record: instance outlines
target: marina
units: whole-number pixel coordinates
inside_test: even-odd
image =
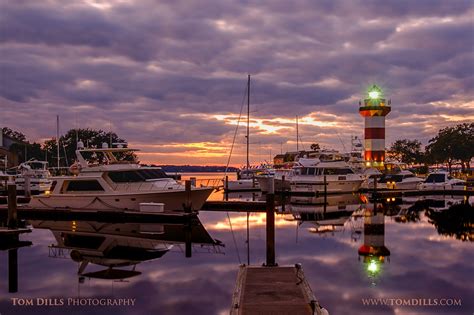
[[[0,315],[151,315],[341,315],[472,315],[474,290],[474,112],[472,39],[474,34],[473,3],[465,0],[400,2],[396,1],[217,1],[58,0],[52,1],[1,1],[0,11]]]

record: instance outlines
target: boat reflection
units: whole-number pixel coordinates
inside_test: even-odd
[[[83,277],[116,280],[134,277],[142,274],[135,269],[138,264],[160,258],[170,251],[175,250],[186,252],[195,252],[204,251],[214,253],[220,253],[223,245],[220,241],[213,239],[199,221],[195,222],[191,225],[169,225],[150,223],[105,223],[89,221],[31,221],[32,226],[37,229],[50,229],[57,243],[49,246],[49,257],[56,258],[69,258],[79,263],[78,274]],[[89,264],[107,268],[97,271],[85,272]],[[123,269],[132,266],[131,270]]]
[[[359,195],[351,194],[343,195],[328,195],[324,197],[291,196],[290,203],[285,210],[290,212],[295,220],[299,221],[299,225],[307,224],[311,224],[310,232],[318,234],[322,234],[333,233],[342,230],[345,224],[351,217],[353,213],[361,207],[361,200]]]

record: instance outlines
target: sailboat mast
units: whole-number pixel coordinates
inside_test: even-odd
[[[250,128],[249,130],[250,118],[250,74],[248,75],[247,90],[247,129],[246,142],[247,140],[246,147],[246,164],[247,172],[250,167],[249,158],[249,136]]]
[[[297,152],[299,152],[299,131],[298,120],[298,116],[296,116],[296,136],[297,140],[296,138],[297,142],[296,140],[297,149]]]
[[[56,123],[57,123],[56,133],[57,155],[57,168],[59,171],[60,163],[60,156],[59,139],[59,115],[57,115],[57,119]]]

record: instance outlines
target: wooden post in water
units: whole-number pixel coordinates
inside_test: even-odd
[[[17,228],[17,202],[16,185],[14,184],[10,184],[12,185],[8,185],[8,215],[7,224],[8,228],[13,229]]]
[[[31,197],[31,177],[29,175],[25,175],[27,176],[24,176],[24,196],[27,198]]]
[[[226,202],[228,199],[228,175],[225,176],[224,191],[224,195]]]
[[[9,289],[9,293],[14,293],[18,292],[18,249],[14,248],[16,249],[12,249],[8,250],[8,275]]]
[[[184,225],[185,243],[185,257],[188,258],[192,256],[192,235],[191,233],[192,229],[191,224],[191,220],[189,217],[189,219],[185,226]],[[192,210],[191,195],[192,181],[190,180],[186,180],[185,183],[185,192],[186,197],[184,210],[186,214],[191,214]]]
[[[282,175],[281,184],[280,191],[281,189],[281,198],[282,212],[284,213],[286,212],[286,208],[285,206],[286,202],[285,197],[285,175]]]
[[[272,179],[269,186],[269,190],[266,196],[266,266],[270,267],[272,266],[276,266],[275,259],[275,214],[274,210],[275,206],[274,193],[274,180]]]
[[[324,212],[326,212],[327,198],[327,178],[325,174],[324,176]]]
[[[186,180],[185,183],[185,198],[184,209],[185,213],[191,213],[192,209],[191,194],[191,189],[192,185],[191,180]]]
[[[192,255],[192,230],[191,221],[189,218],[189,222],[184,226],[185,242],[185,256],[186,258],[190,258]]]

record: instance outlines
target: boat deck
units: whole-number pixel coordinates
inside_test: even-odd
[[[312,292],[310,287],[305,278],[303,271],[300,267],[293,266],[287,267],[271,267],[241,266],[238,274],[237,281],[233,297],[231,312],[232,315],[271,314],[321,314],[321,309]]]

